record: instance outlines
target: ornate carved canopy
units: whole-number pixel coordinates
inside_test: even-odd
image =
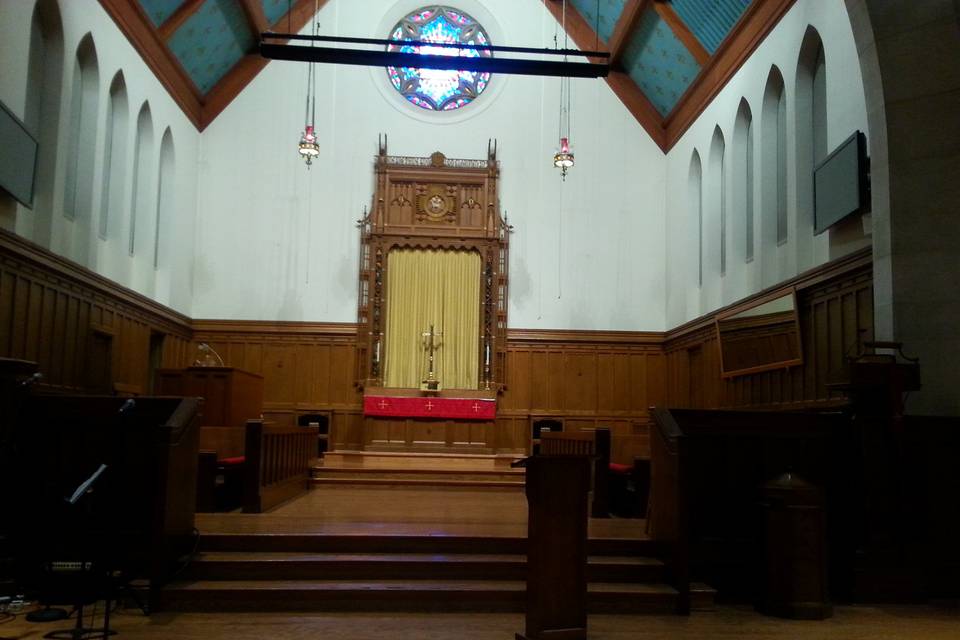
[[[386,302],[390,294],[386,289],[389,252],[395,248],[416,248],[450,250],[475,250],[481,256],[479,370],[481,388],[500,390],[505,380],[507,314],[507,277],[509,228],[499,211],[498,188],[499,171],[495,141],[488,144],[487,159],[452,159],[437,151],[428,157],[388,156],[385,136],[380,142],[375,164],[376,185],[371,208],[360,222],[361,241],[358,308],[357,381],[362,386],[381,386],[383,382],[383,356],[386,352],[385,337]]]

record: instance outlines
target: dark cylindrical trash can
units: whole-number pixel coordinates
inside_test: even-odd
[[[828,591],[827,558],[825,516],[822,491],[790,471],[779,476],[763,487],[764,552],[762,573],[763,579],[756,608],[764,614],[795,619],[826,619],[833,614]]]

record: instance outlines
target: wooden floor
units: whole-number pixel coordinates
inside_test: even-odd
[[[262,640],[394,640],[504,640],[523,630],[523,614],[396,614],[335,613],[301,614],[277,613],[203,613],[155,614],[147,618],[137,612],[121,611],[114,615],[112,627],[126,640]],[[589,637],[593,640],[660,640],[664,639],[705,640],[790,640],[812,638],[819,640],[956,640],[960,635],[960,615],[957,608],[937,608],[924,606],[838,607],[833,618],[823,621],[791,621],[764,617],[745,607],[723,607],[711,612],[702,612],[689,617],[670,615],[635,616],[591,615],[588,621]],[[52,630],[69,628],[71,623],[30,624],[21,616],[0,626],[0,639],[39,639]]]
[[[426,535],[449,536],[526,537],[527,504],[523,490],[508,488],[444,487],[440,488],[333,485],[318,485],[308,493],[264,514],[196,514],[196,524],[201,534],[248,533],[366,535]],[[589,532],[591,538],[645,539],[645,521],[637,519],[611,519],[590,519]]]

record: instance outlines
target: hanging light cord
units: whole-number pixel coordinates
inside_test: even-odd
[[[311,62],[308,68],[307,91],[305,110],[305,120],[315,132],[315,108],[316,96],[315,63]],[[315,10],[312,28],[312,35],[317,36],[319,23],[316,20],[316,13],[319,11],[318,0],[314,0],[314,4]],[[314,47],[315,41],[312,40],[309,46]]]
[[[558,124],[558,139],[565,137],[569,137],[569,77],[563,76],[560,80],[560,116]],[[568,33],[566,27],[566,20],[567,0],[564,0],[562,4],[562,13],[561,18],[564,37],[564,49],[568,50]],[[568,55],[564,53],[564,63],[568,63]]]

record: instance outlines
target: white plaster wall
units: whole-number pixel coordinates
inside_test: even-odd
[[[843,0],[799,0],[666,156],[666,237],[667,249],[666,326],[673,327],[797,274],[797,243],[796,166],[793,158],[796,141],[795,97],[798,54],[808,24],[816,28],[822,39],[826,64],[828,150],[832,150],[858,128],[869,136],[863,86],[856,48]],[[780,248],[763,244],[763,224],[772,219],[763,209],[761,136],[763,95],[769,71],[773,63],[782,71],[787,102],[788,243]],[[696,276],[697,254],[691,251],[688,202],[688,177],[692,151],[697,148],[703,161],[704,185],[708,184],[710,143],[716,126],[721,128],[726,142],[727,216],[727,270],[721,278],[719,264],[719,235],[706,235],[703,287],[698,289]],[[730,165],[736,115],[741,98],[747,99],[753,115],[754,149],[755,255],[749,264],[732,249],[739,245],[730,234],[737,226],[733,219],[744,214],[730,205],[735,177]],[[870,244],[858,217],[854,222],[813,237],[812,267]],[[719,225],[706,221],[705,230],[719,229]],[[761,273],[764,264],[772,265],[773,272]],[[705,205],[705,214],[715,208]]]
[[[187,314],[191,312],[193,278],[194,228],[197,194],[196,160],[199,147],[199,134],[122,33],[96,0],[58,0],[64,34],[64,58],[61,97],[59,158],[56,173],[52,237],[50,249],[68,258],[81,259],[86,266],[118,282]],[[127,173],[125,201],[129,203],[132,185],[131,172],[136,118],[143,101],[150,101],[155,137],[153,171],[156,175],[162,132],[169,126],[173,135],[176,151],[174,215],[165,231],[171,245],[168,262],[153,270],[153,247],[131,258],[127,252],[128,238],[125,232],[103,240],[97,236],[98,223],[80,225],[63,217],[63,198],[67,142],[77,46],[86,33],[91,33],[96,49],[99,70],[98,103],[93,174],[93,216],[100,216],[103,178],[104,150],[110,84],[116,72],[123,69],[129,102],[131,129],[127,136]],[[27,94],[27,66],[34,0],[3,0],[0,4],[0,100],[23,120]],[[16,211],[3,217],[4,225],[33,240],[37,212],[16,204]],[[157,176],[152,175],[152,198],[156,197]],[[85,230],[79,238],[81,225]]]
[[[373,192],[373,160],[379,133],[388,133],[391,154],[426,156],[438,149],[450,157],[484,158],[489,138],[498,139],[501,168],[501,206],[515,227],[510,248],[510,323],[512,327],[614,330],[665,330],[664,156],[602,80],[573,80],[572,141],[577,162],[564,183],[551,162],[557,141],[559,80],[499,75],[476,103],[455,114],[428,114],[405,102],[390,89],[383,69],[318,65],[317,128],[322,153],[309,171],[295,153],[303,125],[306,64],[274,62],[203,132],[200,158],[194,316],[200,318],[355,321],[359,235],[356,223]],[[552,46],[556,22],[541,3],[510,0],[459,0],[456,5],[482,22],[496,44]],[[366,0],[362,3],[331,0],[319,13],[320,33],[353,36],[385,35],[398,18],[423,3],[419,0]]]

